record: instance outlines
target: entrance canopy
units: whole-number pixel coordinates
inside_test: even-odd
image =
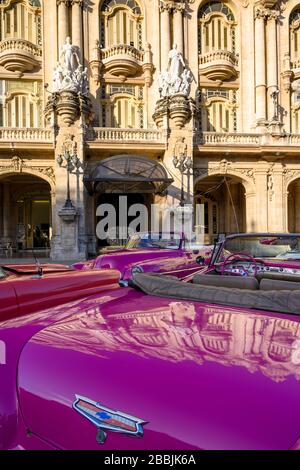
[[[128,193],[132,192],[155,193],[161,193],[174,181],[168,175],[165,169],[160,163],[143,156],[127,155],[118,155],[106,159],[99,163],[91,172],[89,176],[84,176],[83,181],[89,193],[92,194],[98,192],[107,192]]]

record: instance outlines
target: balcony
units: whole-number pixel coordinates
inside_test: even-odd
[[[23,73],[32,71],[35,68],[40,66],[42,55],[42,48],[26,40],[22,39],[7,39],[0,42],[0,65],[6,69],[10,71]]]
[[[218,50],[203,55],[199,55],[199,70],[200,74],[205,75],[209,79],[213,80],[222,81],[229,80],[237,78],[238,74],[238,55],[233,53],[229,51],[222,50]]]
[[[153,129],[130,129],[108,128],[93,128],[86,134],[87,146],[90,148],[109,148],[124,149],[126,152],[128,149],[145,150],[149,149],[153,150],[156,149],[160,151],[165,149],[167,140],[167,136],[166,131],[164,131]]]
[[[267,133],[263,134],[251,133],[230,133],[204,132],[195,137],[194,144],[200,149],[218,153],[221,151],[234,153],[234,151],[238,151],[256,154],[267,154],[269,150],[274,155],[274,151],[279,159],[288,154],[299,155],[300,139],[300,134],[275,134]]]
[[[115,76],[128,78],[127,77],[136,75],[136,74],[141,72],[144,57],[144,53],[135,48],[134,46],[122,44],[114,45],[107,48],[101,50],[101,59],[104,66],[104,70]]]

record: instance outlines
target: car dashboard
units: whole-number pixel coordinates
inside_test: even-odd
[[[274,265],[266,264],[262,262],[258,261],[256,264],[250,261],[238,261],[228,264],[224,270],[224,273],[230,273],[238,275],[245,275],[245,272],[253,275],[256,273],[279,273],[283,275],[300,275],[300,268],[295,267],[288,267],[280,265]]]

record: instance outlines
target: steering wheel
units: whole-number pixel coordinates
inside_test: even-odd
[[[235,261],[250,260],[254,265],[254,278],[257,274],[258,269],[257,260],[251,255],[246,253],[240,252],[239,253],[235,253],[231,254],[222,262],[221,269],[221,275],[225,275],[225,269],[227,265],[232,263]],[[250,270],[243,267],[242,266],[243,272],[244,270],[246,276],[250,276]]]

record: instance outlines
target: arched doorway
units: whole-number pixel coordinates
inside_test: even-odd
[[[197,182],[195,186],[195,203],[203,204],[204,208],[204,223],[205,243],[212,243],[220,233],[230,234],[231,233],[245,232],[246,228],[246,217],[245,188],[239,179],[233,176],[226,175],[215,175],[206,177]]]
[[[296,180],[289,184],[288,189],[288,231],[292,233],[300,233],[300,178],[296,179]]]
[[[126,155],[120,155],[112,156],[99,162],[91,171],[89,175],[84,177],[84,183],[87,190],[90,195],[94,195],[94,202],[98,208],[100,204],[110,204],[114,207],[116,214],[116,227],[122,226],[124,229],[124,222],[121,224],[120,219],[124,220],[123,214],[120,213],[121,199],[122,196],[122,210],[128,213],[128,209],[134,204],[141,204],[146,206],[148,214],[148,225],[150,229],[151,205],[155,200],[155,195],[163,195],[168,187],[173,181],[162,164],[156,161],[141,155]],[[113,243],[122,245],[126,240],[127,236],[122,228],[122,237],[118,237]],[[98,240],[97,244],[97,248],[107,245],[106,240]],[[131,220],[128,214],[127,223],[129,224]],[[95,227],[99,221],[99,218],[95,222]],[[123,207],[124,198],[126,201]]]
[[[18,173],[18,174],[3,175],[0,179],[0,256],[9,253],[9,256],[14,255],[18,256],[28,250],[33,250],[49,251],[51,236],[51,206],[50,185],[42,179],[34,175]]]

